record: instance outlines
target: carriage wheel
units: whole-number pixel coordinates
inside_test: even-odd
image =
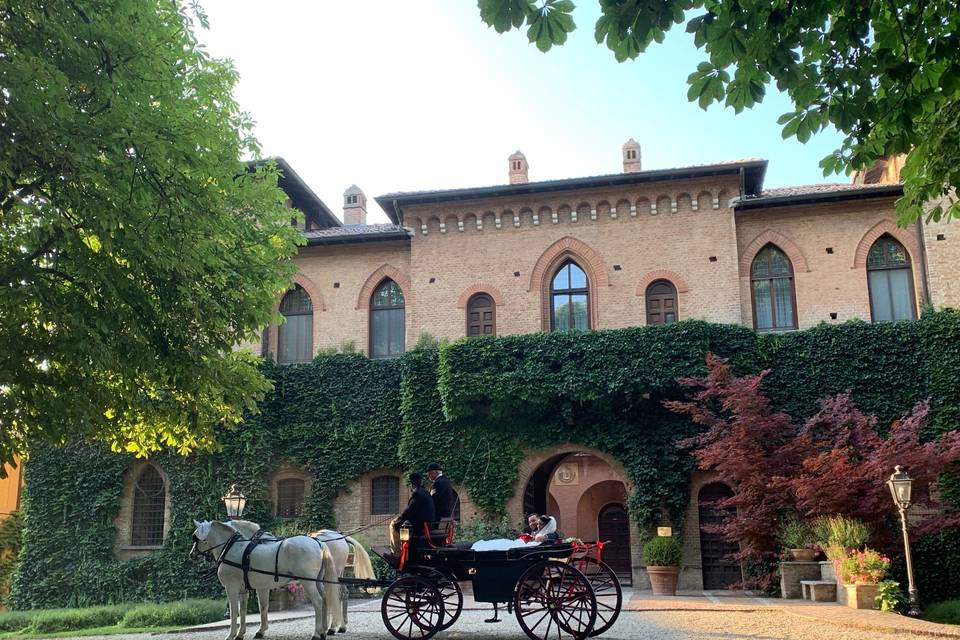
[[[575,565],[588,579],[594,592],[597,602],[597,620],[590,636],[597,636],[608,630],[618,618],[622,605],[622,590],[620,582],[613,570],[606,564],[591,557],[585,557],[576,561]]]
[[[463,606],[463,595],[459,583],[448,575],[434,568],[418,566],[410,566],[406,569],[416,575],[422,576],[431,581],[438,590],[444,603],[444,616],[439,630],[446,630],[454,624],[461,614]]]
[[[532,565],[518,579],[514,597],[515,614],[522,629],[531,640],[582,640],[590,635],[597,618],[597,602],[592,588],[586,576],[570,564],[553,560],[546,560]]]
[[[382,598],[381,611],[383,622],[388,631],[398,640],[427,640],[438,632],[444,617],[444,603],[439,591],[429,580],[418,576],[405,576],[393,582],[387,589]]]

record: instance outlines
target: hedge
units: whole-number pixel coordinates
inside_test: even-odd
[[[628,498],[631,514],[641,526],[649,527],[665,516],[677,526],[687,505],[691,458],[676,448],[676,440],[697,432],[690,422],[663,409],[660,401],[683,395],[676,378],[702,374],[707,350],[730,358],[740,374],[771,368],[765,385],[777,405],[799,420],[811,414],[822,396],[849,389],[864,410],[877,413],[883,426],[924,397],[933,396],[930,436],[955,426],[960,413],[960,312],[927,313],[918,321],[881,324],[853,322],[782,334],[758,334],[741,326],[685,321],[666,326],[466,339],[444,346],[422,345],[397,360],[370,360],[355,354],[319,355],[312,363],[289,366],[263,365],[275,389],[239,429],[219,432],[220,451],[181,457],[169,453],[156,458],[171,480],[171,530],[162,550],[127,562],[114,559],[114,520],[119,509],[123,474],[132,460],[91,443],[71,443],[59,448],[36,444],[25,467],[24,546],[9,602],[17,608],[202,597],[222,593],[214,577],[202,577],[207,566],[187,558],[193,518],[217,518],[223,510],[218,498],[232,481],[248,495],[248,516],[268,527],[276,525],[271,516],[270,474],[285,462],[305,468],[313,475],[312,491],[302,517],[292,525],[305,530],[321,526],[336,527],[333,498],[353,479],[375,468],[422,469],[435,458],[444,462],[446,472],[491,519],[500,519],[518,478],[518,464],[531,452],[566,442],[601,450],[620,462],[638,490]]]

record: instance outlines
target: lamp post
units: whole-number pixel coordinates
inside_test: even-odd
[[[244,509],[246,504],[246,497],[237,489],[235,484],[232,484],[229,491],[222,497],[226,510],[228,520],[236,519],[242,518]]]
[[[894,501],[898,509],[901,521],[905,552],[905,557],[908,579],[909,608],[908,615],[912,617],[917,617],[921,616],[917,592],[914,582],[912,560],[907,525],[907,512],[911,503],[912,480],[908,474],[902,470],[901,466],[897,465],[893,473],[888,480],[887,483]]]

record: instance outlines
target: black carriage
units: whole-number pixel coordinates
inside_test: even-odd
[[[493,604],[493,617],[486,622],[498,622],[500,604],[515,615],[522,629],[531,640],[579,640],[599,635],[610,628],[618,617],[622,603],[622,590],[616,575],[599,557],[603,544],[562,543],[522,547],[499,551],[477,551],[453,543],[452,523],[446,531],[424,531],[422,536],[412,536],[410,530],[401,530],[402,550],[398,558],[382,547],[373,550],[397,571],[398,578],[386,584],[381,605],[382,618],[387,629],[397,640],[427,640],[456,622],[464,606],[460,582],[471,582],[474,601]]]

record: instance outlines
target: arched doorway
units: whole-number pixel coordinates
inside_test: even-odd
[[[533,513],[550,515],[556,518],[559,530],[564,537],[576,537],[586,541],[609,540],[612,544],[603,551],[603,560],[613,559],[616,571],[624,584],[632,584],[632,556],[630,522],[625,505],[627,500],[627,482],[622,469],[613,466],[602,453],[568,449],[545,458],[529,475],[522,494],[523,516]]]
[[[607,542],[602,551],[602,558],[617,574],[623,584],[631,584],[632,570],[631,564],[629,518],[625,506],[614,502],[602,508],[597,518],[598,540]]]
[[[712,482],[702,487],[698,495],[699,530],[703,578],[703,588],[707,590],[726,589],[729,585],[742,580],[741,566],[735,561],[731,561],[728,557],[740,550],[738,544],[727,540],[713,528],[723,523],[725,516],[732,511],[728,508],[719,508],[716,502],[734,496],[733,490],[724,483]]]

